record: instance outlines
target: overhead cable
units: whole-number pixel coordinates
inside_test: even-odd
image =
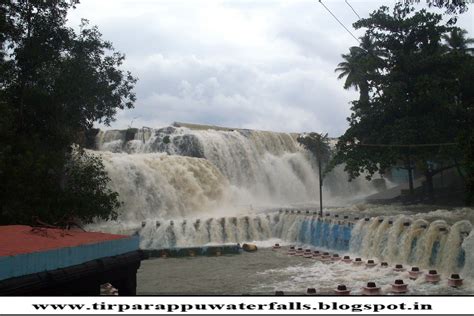
[[[360,40],[344,25],[331,11],[322,1],[323,0],[319,0],[319,2],[334,18],[353,38],[360,43]]]

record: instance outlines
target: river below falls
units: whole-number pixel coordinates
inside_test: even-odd
[[[422,276],[417,280],[409,280],[407,272],[396,272],[392,270],[395,263],[391,263],[389,268],[378,267],[368,268],[340,262],[326,264],[317,260],[287,255],[287,246],[276,251],[269,248],[260,248],[257,252],[215,257],[160,258],[143,261],[137,275],[138,281],[138,295],[243,295],[247,294],[258,295],[273,295],[277,290],[283,291],[287,294],[305,294],[307,288],[315,288],[318,294],[333,295],[335,287],[339,284],[344,284],[351,290],[351,294],[358,295],[367,282],[374,281],[380,286],[383,294],[391,295],[391,284],[397,279],[403,279],[409,289],[408,295],[474,295],[474,280],[466,279],[463,286],[459,288],[450,288],[447,284],[448,275],[441,275],[441,281],[436,284],[427,283]]]

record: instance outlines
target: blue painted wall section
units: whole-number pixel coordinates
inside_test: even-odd
[[[0,257],[0,280],[25,275],[77,265],[85,262],[101,258],[119,255],[139,249],[139,236],[132,236],[125,238],[90,244],[81,245],[76,247],[70,247],[60,248],[42,252],[38,252],[11,256],[4,256]]]
[[[354,238],[351,242],[353,224],[348,222],[338,221],[316,218],[305,218],[301,224],[299,233],[296,241],[302,244],[311,245],[315,247],[323,247],[329,249],[341,251],[348,251],[352,243],[352,251],[357,253],[360,249],[365,233],[362,232],[354,236]],[[435,267],[440,255],[440,241],[436,240],[433,244],[429,261],[430,267]],[[412,240],[410,253],[408,263],[414,262],[416,249],[418,239],[417,237]],[[457,257],[458,268],[462,268],[465,263],[465,251],[459,246],[459,253]],[[380,242],[381,246],[385,248],[388,241],[388,234],[384,234]]]
[[[312,245],[316,247],[323,247],[336,250],[349,250],[349,246],[352,232],[352,225],[348,223],[333,223],[327,220],[323,220],[319,219],[305,219],[302,224],[298,237],[298,242]]]

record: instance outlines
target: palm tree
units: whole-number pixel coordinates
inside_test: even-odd
[[[342,79],[345,77],[346,79],[344,83],[344,89],[354,88],[358,91],[360,91],[360,101],[368,101],[369,95],[368,83],[365,72],[363,71],[361,50],[360,48],[355,46],[350,48],[349,54],[342,54],[342,58],[346,61],[340,62],[334,72],[339,72],[338,79]]]
[[[447,42],[445,46],[448,50],[465,54],[469,54],[474,55],[474,48],[468,47],[474,43],[474,38],[468,38],[467,35],[468,32],[466,30],[458,28],[453,28],[449,34],[443,35],[443,39]]]
[[[344,84],[344,89],[354,88],[360,92],[360,102],[369,102],[369,80],[371,73],[375,71],[380,64],[381,58],[384,54],[375,46],[370,37],[364,35],[361,39],[360,46],[354,46],[349,48],[349,54],[342,54],[342,58],[346,61],[340,62],[334,72],[339,72],[338,79],[342,79],[346,76],[346,80]]]

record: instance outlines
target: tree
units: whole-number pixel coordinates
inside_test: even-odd
[[[370,37],[368,36],[362,36],[360,46],[354,46],[349,49],[349,54],[342,54],[343,62],[339,63],[337,69],[336,67],[335,72],[339,72],[338,79],[346,78],[344,85],[344,89],[354,88],[360,91],[360,95],[359,102],[363,103],[367,103],[369,99],[370,82],[376,74],[377,65],[381,62],[381,58],[382,52],[377,50],[374,46]]]
[[[445,53],[441,38],[453,29],[449,25],[442,25],[442,16],[424,10],[416,11],[399,3],[390,16],[387,7],[382,7],[371,14],[369,18],[360,20],[353,24],[355,28],[366,28],[365,36],[371,38],[376,50],[383,54],[368,70],[375,75],[371,77],[370,90],[373,91],[368,102],[353,101],[349,121],[350,127],[340,139],[336,147],[337,153],[330,166],[345,162],[345,168],[351,180],[365,172],[369,180],[375,172],[383,173],[388,168],[402,162],[410,172],[414,164],[423,172],[426,178],[429,196],[433,197],[433,176],[440,171],[459,164],[456,159],[460,154],[461,147],[454,145],[459,134],[466,125],[460,125],[459,107],[458,103],[463,89],[459,79],[467,58]],[[362,65],[361,69],[366,72],[367,66]]]
[[[116,210],[121,204],[118,200],[118,193],[111,190],[108,186],[110,180],[105,170],[100,156],[86,152],[84,149],[76,146],[71,153],[69,158],[66,162],[63,183],[63,201],[62,206],[68,210],[65,215],[74,218],[79,218],[83,221],[90,222],[95,218],[108,219],[116,219],[117,215]],[[55,217],[64,216],[64,214],[58,214]],[[50,218],[54,220],[54,216]]]
[[[449,34],[444,34],[442,38],[446,41],[446,45],[449,52],[456,52],[462,54],[474,54],[474,48],[468,46],[474,44],[474,39],[470,38],[467,38],[467,31],[459,28],[453,28]]]
[[[424,1],[430,8],[433,7],[442,9],[444,8],[446,14],[453,15],[464,13],[468,10],[468,1],[462,0],[426,0]],[[422,0],[404,0],[403,2],[409,9],[413,4],[422,2]],[[450,19],[449,24],[456,23],[456,17]]]
[[[459,157],[462,168],[459,170],[465,181],[466,187],[466,204],[471,206],[474,202],[474,129],[472,128],[474,125],[474,56],[470,55],[468,50],[458,50],[454,49],[449,51],[446,57],[460,60],[461,68],[456,73],[457,80],[459,88],[455,96],[454,110],[458,119],[456,123],[459,128],[460,132],[457,136],[457,141],[461,151]]]
[[[65,25],[67,12],[75,7],[78,1],[60,0],[49,1],[37,0],[14,0],[0,3],[0,71],[0,129],[2,136],[0,143],[0,224],[15,223],[34,224],[33,217],[60,223],[65,218],[72,215],[84,221],[91,221],[90,205],[96,205],[101,198],[103,208],[97,209],[99,217],[113,216],[118,202],[117,195],[110,193],[103,184],[108,181],[104,174],[103,167],[96,158],[74,158],[72,145],[83,141],[80,136],[90,130],[95,122],[108,124],[113,121],[117,110],[131,108],[135,99],[133,89],[136,79],[120,68],[124,58],[123,54],[115,52],[110,42],[103,41],[97,27],[89,27],[88,22],[83,20],[77,33]],[[70,174],[78,175],[75,168],[85,171],[80,180],[71,180]],[[69,194],[73,192],[86,192],[82,189],[94,194]],[[85,179],[89,179],[89,188],[79,186],[87,186]]]
[[[298,136],[297,141],[305,147],[316,159],[318,166],[319,191],[320,203],[320,216],[322,216],[323,212],[322,190],[324,173],[323,172],[323,164],[326,165],[329,160],[330,156],[330,149],[327,134],[323,135],[318,133],[310,133]]]
[[[349,89],[353,87],[360,92],[360,101],[368,101],[369,96],[369,92],[367,79],[367,75],[363,65],[361,56],[362,54],[359,47],[351,47],[349,54],[342,54],[342,58],[346,61],[341,62],[335,70],[336,72],[340,72],[337,79],[342,79],[345,77],[346,79],[344,83],[344,89]]]

